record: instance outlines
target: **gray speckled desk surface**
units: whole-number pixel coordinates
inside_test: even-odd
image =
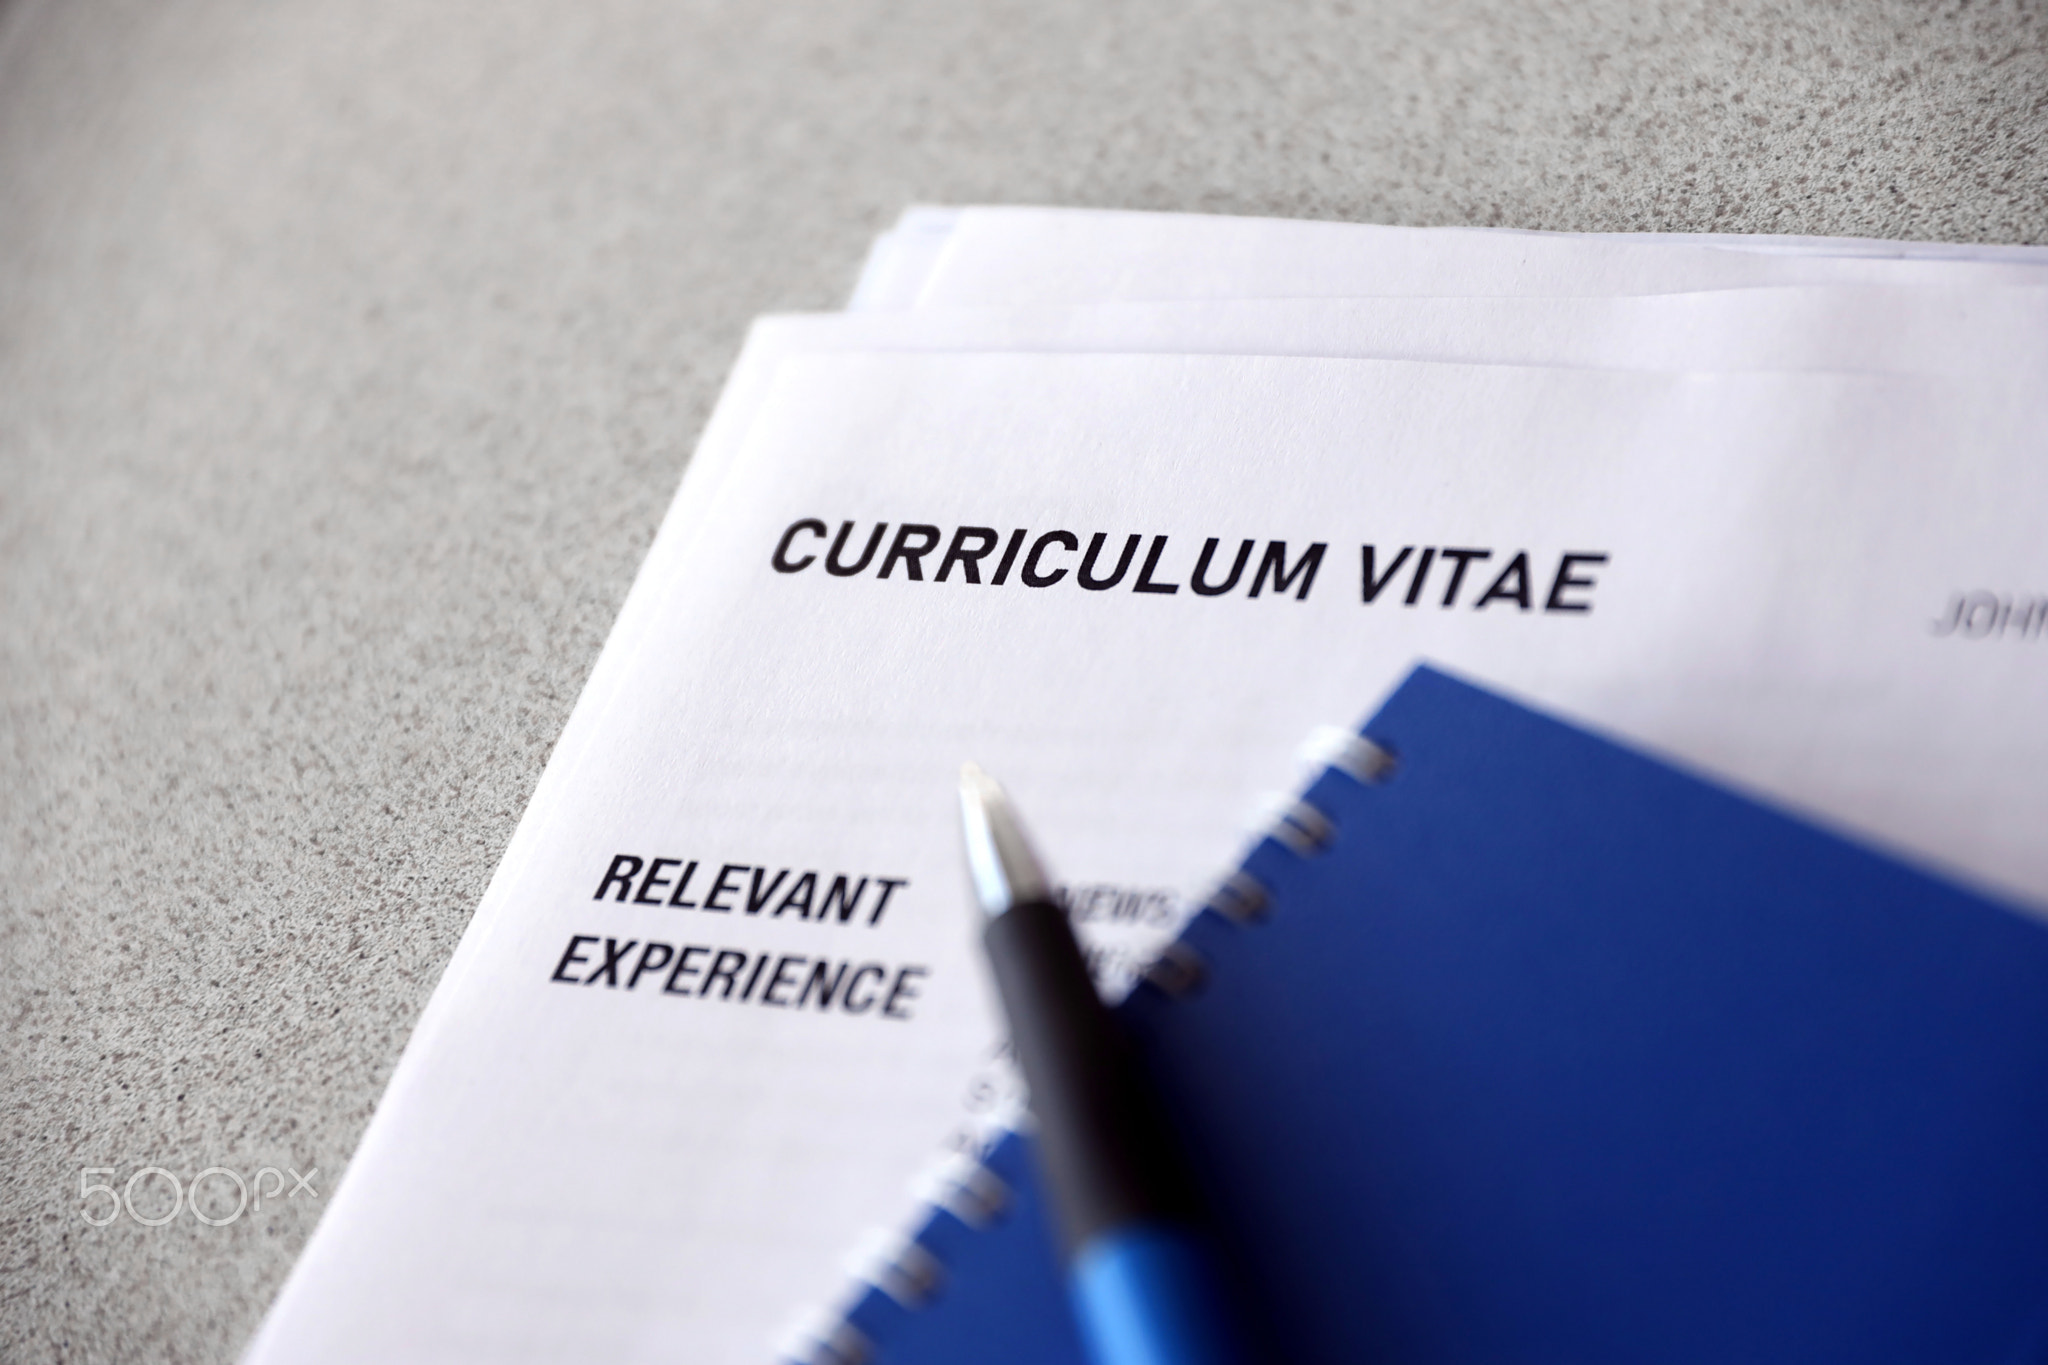
[[[0,852],[6,1146],[0,1172],[0,1356],[8,1360],[230,1360],[252,1330],[331,1191],[562,727],[752,314],[839,304],[871,237],[908,201],[1036,202],[1562,229],[1793,232],[2038,242],[2048,238],[2048,16],[2039,4],[1397,0],[1266,3],[1058,0],[594,0],[554,7],[497,0],[4,0],[0,12]],[[225,1226],[82,1222],[81,1171],[319,1168],[314,1188]]]

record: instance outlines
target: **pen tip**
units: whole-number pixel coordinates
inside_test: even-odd
[[[959,786],[964,840],[971,878],[983,910],[991,917],[1004,913],[1013,905],[1050,898],[1046,877],[1002,785],[977,765],[966,761],[960,769]]]

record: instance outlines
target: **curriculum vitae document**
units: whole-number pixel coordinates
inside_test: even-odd
[[[2048,371],[2048,288],[1963,289],[1922,286],[1801,286],[1613,298],[1353,298],[1126,304],[1016,310],[932,310],[894,315],[773,316],[756,322],[689,473],[631,592],[557,753],[573,753],[604,711],[605,701],[642,633],[657,624],[650,608],[739,449],[761,398],[783,357],[806,351],[889,350],[1035,350],[1340,356],[1680,371],[1852,370],[1861,372],[2027,379]],[[534,799],[544,804],[553,789],[546,783]]]
[[[1356,720],[1419,658],[1475,675],[2030,906],[2048,904],[2048,720],[2037,703],[2048,644],[2039,399],[2017,382],[1816,375],[1685,376],[1307,357],[791,354],[777,368],[599,715],[529,813],[322,1224],[252,1350],[254,1361],[763,1360],[792,1313],[838,1292],[843,1249],[910,1208],[903,1186],[960,1120],[962,1090],[998,1039],[957,853],[953,776],[968,756],[1001,774],[1028,811],[1065,884],[1116,906],[1187,900],[1238,853],[1246,800],[1288,780],[1287,753],[1314,724]]]

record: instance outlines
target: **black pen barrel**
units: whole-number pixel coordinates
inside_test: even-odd
[[[1029,1089],[1042,1162],[1058,1216],[1063,1249],[1069,1261],[1096,1236],[1137,1223],[1187,1223],[1192,1209],[1187,1184],[1156,1101],[1127,1038],[1099,996],[1064,913],[1048,901],[1020,903],[988,922],[984,943],[1010,1022],[1012,1043]]]

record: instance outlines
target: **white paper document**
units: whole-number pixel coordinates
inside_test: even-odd
[[[1622,247],[1631,258],[1655,262],[1661,247],[1708,248],[1765,255],[2048,265],[2048,247],[1776,235],[1675,233],[1669,234],[1560,233],[1493,228],[1425,229],[1325,222],[1302,225],[1287,220],[1033,207],[979,208],[912,206],[873,246],[848,308],[856,313],[917,308],[927,281],[963,219],[998,222],[996,238],[974,248],[988,269],[1043,263],[1047,254],[1060,261],[1056,273],[1069,277],[1064,261],[1087,261],[1107,253],[1113,264],[1140,252],[1153,257],[1146,268],[1150,278],[1237,251],[1250,238],[1278,250],[1296,250],[1311,236],[1322,254],[1339,249],[1376,256],[1389,241],[1400,241],[1402,259],[1424,258],[1431,289],[1403,285],[1397,293],[1438,292],[1460,266],[1438,267],[1435,254],[1454,241],[1454,256],[1491,251],[1496,260],[1511,260],[1519,243],[1533,239],[1540,250],[1559,242],[1580,242],[1580,261],[1599,261],[1602,254],[1583,247]],[[1115,269],[1104,271],[1095,266],[1096,293],[1066,302],[1096,302],[1127,295]],[[1660,291],[1704,287],[1707,282],[1681,283],[1683,251],[1674,256],[1664,283],[1637,278],[1631,287]],[[1003,255],[1002,239],[1021,231],[1035,238],[1035,254],[1019,259]],[[1591,279],[1553,279],[1547,292],[1571,294],[1595,288]],[[1176,279],[1166,296],[1183,297],[1187,282]],[[1893,282],[1935,282],[1918,272]],[[1788,275],[1770,283],[1798,283]],[[1317,296],[1337,292],[1322,286]]]
[[[1612,298],[1355,298],[1136,303],[1025,309],[928,310],[916,313],[774,317],[757,321],[676,501],[649,555],[557,753],[576,751],[647,631],[660,625],[651,607],[735,457],[775,371],[786,356],[812,350],[1024,350],[1309,355],[1680,371],[1844,370],[2025,380],[2048,373],[2048,287],[1952,288],[1888,286],[1800,286]]]
[[[968,208],[951,211],[941,245],[902,262],[892,293],[907,295],[915,278],[915,307],[1022,307],[1140,300],[1370,296],[1608,296],[1804,284],[1922,284],[1949,287],[2039,284],[2048,272],[2048,257],[2038,248],[2000,248],[1984,254],[1893,242],[1883,256],[1869,243],[1784,240],[1772,248],[1753,238],[1710,244],[1707,238],[1516,232],[1471,228],[1424,228],[1194,215],[1017,208]]]
[[[1187,906],[1242,848],[1247,803],[1292,778],[1288,754],[1313,725],[1356,722],[1421,658],[1504,688],[2035,909],[2048,904],[2047,552],[2037,523],[2048,492],[2039,386],[2006,374],[1686,373],[1277,355],[1116,353],[1089,353],[764,347],[707,435],[706,453],[631,607],[340,1188],[249,1357],[269,1361],[764,1361],[795,1313],[839,1295],[847,1248],[910,1212],[906,1183],[965,1120],[968,1085],[999,1039],[958,854],[954,774],[972,757],[1013,790],[1065,885],[1156,934],[1155,909]]]

